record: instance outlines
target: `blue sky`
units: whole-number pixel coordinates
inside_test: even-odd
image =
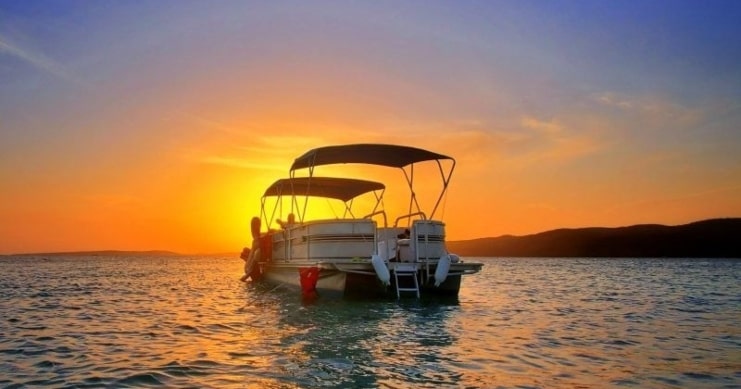
[[[258,197],[255,192],[305,150],[325,143],[376,142],[412,144],[451,154],[460,161],[455,180],[461,200],[451,193],[450,218],[471,228],[451,227],[452,238],[529,233],[562,226],[619,225],[649,222],[680,223],[708,217],[741,216],[741,3],[734,1],[551,1],[374,2],[104,1],[45,1],[21,2],[1,0],[0,5],[0,174],[3,190],[0,216],[14,223],[13,241],[0,242],[0,251],[38,247],[83,247],[84,234],[51,241],[33,224],[51,217],[56,227],[96,232],[107,221],[73,214],[115,216],[121,240],[101,235],[100,244],[123,246],[130,242],[182,247],[198,233],[199,219],[226,214],[240,214],[213,228],[229,239],[211,239],[194,249],[229,248]],[[144,214],[158,214],[157,223],[190,226],[190,237],[159,236],[150,240],[132,236],[133,226],[152,222]],[[214,197],[225,209],[205,208],[188,218],[175,217]],[[459,216],[472,213],[466,207],[480,209],[494,220],[485,226]],[[206,181],[214,192],[190,188],[185,196],[181,190],[196,181]],[[178,195],[179,206],[162,207]],[[241,186],[226,183],[249,176]],[[45,202],[42,193],[57,199]]]

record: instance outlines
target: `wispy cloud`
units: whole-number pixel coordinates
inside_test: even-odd
[[[318,146],[326,145],[327,141],[324,138],[299,135],[268,135],[266,136],[252,136],[249,143],[241,142],[233,148],[239,153],[248,155],[253,159],[280,161],[285,165],[290,163],[300,154]]]
[[[197,114],[187,111],[173,111],[169,118],[172,117],[180,117],[197,126],[211,131],[220,132],[225,134],[234,136],[237,135],[244,135],[254,128],[237,125],[219,120],[199,114]]]
[[[525,131],[529,131],[528,137],[521,141],[526,143],[529,159],[540,160],[550,159],[560,161],[570,160],[594,153],[602,149],[603,143],[589,130],[580,128],[576,125],[564,123],[554,119],[547,121],[528,116],[521,117],[520,126]]]
[[[319,137],[300,135],[285,135],[283,136],[277,135],[275,136],[265,136],[259,137],[259,142],[269,148],[284,148],[291,149],[305,147],[314,147],[325,144],[324,138]]]
[[[290,128],[285,128],[285,124],[262,120],[246,120],[230,118],[225,119],[182,110],[171,111],[167,119],[177,120],[183,128],[191,128],[193,132],[200,135],[193,140],[186,140],[184,147],[181,147],[181,156],[185,159],[196,163],[242,169],[286,172],[294,158],[300,154],[326,142],[322,137],[298,134]]]
[[[510,120],[506,118],[495,123],[485,119],[447,125],[448,130],[432,134],[428,132],[419,135],[412,144],[429,147],[433,150],[454,156],[466,169],[482,171],[498,166],[521,167],[529,167],[545,161],[554,162],[566,162],[593,154],[606,147],[606,141],[600,136],[600,132],[591,128],[586,124],[576,122],[571,118],[543,120],[531,115],[525,115],[518,119]],[[450,128],[457,129],[453,133]]]
[[[44,72],[55,76],[64,80],[80,84],[82,81],[73,75],[60,64],[39,53],[35,53],[10,42],[7,38],[0,36],[0,52],[17,58]]]
[[[603,92],[592,96],[592,100],[601,106],[618,110],[621,114],[628,115],[632,118],[640,120],[644,123],[658,127],[665,125],[677,126],[680,125],[693,125],[701,121],[705,115],[701,109],[684,106],[676,102],[655,96],[630,96],[609,92]]]
[[[555,136],[564,132],[564,127],[562,124],[551,121],[545,121],[539,120],[533,117],[529,117],[525,116],[527,117],[522,117],[520,123],[522,127],[530,129],[535,130],[541,133],[550,135]]]
[[[624,97],[618,96],[613,93],[607,92],[595,95],[593,99],[600,104],[607,106],[615,107],[627,110],[633,109],[635,107],[635,103],[629,100]]]
[[[286,166],[273,164],[262,162],[257,162],[251,159],[219,156],[204,156],[200,161],[207,164],[221,165],[231,167],[246,169],[267,170],[283,171],[283,172],[287,171]]]

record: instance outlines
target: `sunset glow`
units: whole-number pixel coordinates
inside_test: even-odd
[[[0,3],[0,254],[110,249],[129,250],[163,249],[186,253],[236,252],[249,243],[249,220],[259,213],[260,196],[272,181],[286,176],[294,158],[314,147],[350,143],[391,143],[423,148],[454,157],[458,161],[443,211],[449,240],[534,233],[561,227],[618,226],[646,223],[680,224],[707,218],[741,216],[741,2],[708,2],[444,2],[8,2]],[[399,207],[399,193],[406,195],[402,173],[392,170],[385,207]],[[348,167],[373,179],[390,177],[369,167]]]

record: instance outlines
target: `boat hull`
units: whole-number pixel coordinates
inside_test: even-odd
[[[298,291],[302,291],[301,278],[301,270],[313,267],[309,263],[305,266],[264,266],[261,281],[280,287],[286,287],[294,289]],[[314,289],[319,296],[323,296],[342,297],[346,286],[346,273],[330,269],[324,269],[320,268],[315,288]]]
[[[301,271],[312,267],[318,269],[318,275],[314,290],[317,297],[324,298],[394,298],[398,295],[416,297],[416,293],[408,291],[397,293],[397,282],[392,265],[390,285],[384,285],[376,274],[371,263],[359,263],[355,262],[345,263],[261,263],[262,271],[261,281],[272,285],[294,289],[299,293],[306,294],[306,289],[302,282]],[[437,296],[454,297],[458,295],[463,275],[478,272],[482,265],[478,263],[459,263],[452,265],[449,273],[444,282],[438,286],[434,286],[434,278],[425,277],[426,272],[421,263],[416,275],[421,296]],[[413,280],[409,277],[399,277],[399,287],[406,288],[413,287]],[[434,274],[434,266],[430,272]]]

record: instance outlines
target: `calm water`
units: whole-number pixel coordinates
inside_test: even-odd
[[[103,386],[230,387],[520,387],[531,388],[620,387],[741,388],[741,261],[726,260],[562,259],[486,259],[483,274],[466,278],[458,301],[320,301],[304,305],[296,292],[239,283],[243,262],[237,258],[115,258],[89,257],[42,259],[0,258],[0,386],[99,387]]]

